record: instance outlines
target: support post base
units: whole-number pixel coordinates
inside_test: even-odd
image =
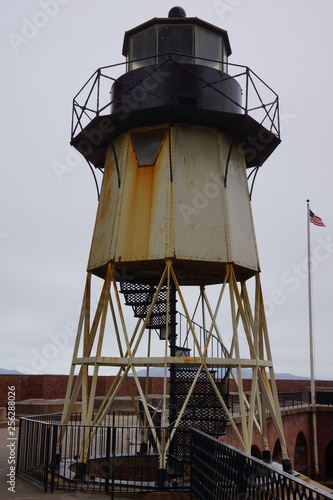
[[[282,463],[283,471],[288,473],[291,474],[293,473],[292,465],[291,463],[291,459],[289,458],[285,459],[282,459]]]
[[[79,463],[79,461],[76,465],[76,468],[75,481],[81,482],[85,480],[86,476],[87,464],[85,463]]]
[[[169,485],[167,477],[167,469],[157,469],[157,486],[164,489],[169,487]]]
[[[262,454],[263,460],[264,461],[267,463],[271,463],[272,462],[270,450],[268,449],[266,450],[262,450]]]

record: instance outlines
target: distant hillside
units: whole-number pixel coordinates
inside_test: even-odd
[[[281,373],[275,372],[275,378],[278,380],[310,380],[310,378],[308,377],[297,376],[289,373]],[[252,377],[252,370],[248,368],[244,368],[246,369],[242,369],[242,375],[244,379],[251,379]]]
[[[311,380],[307,377],[297,376],[292,374],[286,373],[275,373],[275,378],[278,380]],[[164,368],[159,368],[153,367],[149,369],[149,377],[163,377],[164,373]],[[243,379],[252,379],[252,370],[249,368],[242,368],[242,375]],[[137,375],[140,377],[144,377],[146,374],[146,369],[142,369],[137,371]],[[130,373],[129,376],[133,376]]]
[[[275,373],[275,375],[276,379],[293,380],[310,380],[310,378],[308,377],[298,376],[287,373]]]
[[[0,368],[0,374],[23,374],[23,373],[16,370],[12,370],[8,369]]]
[[[297,376],[289,373],[279,373],[275,372],[275,378],[278,380],[310,380],[310,378],[308,377]],[[149,370],[149,377],[164,377],[164,368],[151,367]],[[242,368],[242,375],[244,379],[252,379],[252,370],[248,368]],[[0,368],[0,374],[24,374],[16,370],[12,370]],[[142,369],[137,371],[137,375],[140,377],[146,377],[146,369]],[[132,376],[131,372],[128,376]]]

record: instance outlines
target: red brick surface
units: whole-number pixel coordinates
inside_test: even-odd
[[[5,406],[7,402],[8,392],[8,387],[15,386],[16,398],[17,402],[29,399],[64,399],[66,392],[68,379],[68,375],[0,375],[0,406]],[[96,396],[104,396],[110,387],[114,379],[114,376],[100,376],[97,381]],[[149,379],[148,394],[161,394],[163,386],[163,379],[158,377]],[[120,396],[129,396],[129,391],[127,385],[123,384],[118,394]],[[138,396],[139,394],[133,377],[129,377],[130,382],[134,395]],[[145,390],[145,378],[140,378],[141,387]]]
[[[5,406],[7,401],[8,387],[15,386],[16,390],[16,401],[21,401],[29,399],[60,399],[65,397],[68,379],[68,375],[0,375],[0,406]],[[310,380],[277,380],[277,384],[278,392],[296,392],[310,390]],[[114,376],[99,376],[97,384],[96,396],[102,396],[106,394],[114,379]],[[163,386],[163,378],[159,377],[152,377],[149,381],[149,385],[148,390],[149,394],[161,394]],[[333,388],[333,381],[316,381],[316,387],[321,388]],[[129,392],[126,384],[123,384],[119,392],[119,396],[128,396]],[[244,392],[251,391],[251,380],[243,380],[244,386]],[[129,379],[135,396],[139,395],[132,376]],[[232,379],[230,382],[230,392],[237,392],[236,385]],[[140,378],[142,388],[144,389],[145,385],[145,378]]]

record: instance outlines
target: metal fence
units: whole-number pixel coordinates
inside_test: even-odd
[[[150,429],[140,426],[136,413],[111,412],[101,426],[85,426],[81,424],[81,414],[73,414],[71,422],[67,425],[60,425],[61,414],[46,415],[20,419],[20,425],[17,470],[18,473],[43,486],[46,493],[55,489],[98,492],[110,492],[113,499],[115,492],[139,492],[156,491],[162,488],[158,483],[159,459],[155,443]],[[180,446],[173,446],[169,456],[168,484],[163,484],[163,490],[189,491],[189,465],[190,453],[182,454]],[[189,441],[189,432],[177,431],[173,441],[177,442]],[[82,453],[84,443],[88,443],[86,464],[82,473]],[[57,454],[57,442],[61,436],[61,452]],[[165,429],[165,440],[169,437],[170,429]],[[164,429],[158,428],[156,433],[160,436]]]
[[[245,499],[333,499],[333,495],[327,493],[279,469],[278,464],[266,464],[262,461],[246,454],[198,430],[193,429],[185,436],[178,430],[175,436],[175,442],[188,441],[185,454],[180,453],[181,446],[174,446],[168,457],[168,480],[162,485],[158,483],[158,456],[153,436],[148,428],[140,427],[135,413],[111,412],[101,426],[85,426],[81,424],[81,416],[78,412],[72,415],[72,421],[67,425],[60,425],[61,414],[46,415],[29,418],[20,418],[17,472],[44,487],[44,491],[63,490],[110,493],[112,500],[115,493],[166,491],[190,491],[192,500]],[[87,458],[84,474],[81,467],[83,443],[88,443]],[[61,452],[57,453],[57,442],[61,435]],[[159,436],[163,433],[163,429],[155,428]],[[171,429],[164,429],[166,439]]]
[[[325,391],[316,391],[315,396],[317,405],[333,405],[333,391],[329,390]]]
[[[252,499],[314,499],[318,500],[325,499],[333,499],[333,495],[325,492],[291,475],[278,470],[276,465],[265,464],[260,460],[246,454],[230,446],[224,444],[220,441],[205,434],[200,431],[192,429],[191,434],[191,495],[193,500]]]
[[[113,100],[110,90],[111,86],[127,69],[128,65],[139,61],[130,61],[101,67],[96,70],[75,96],[73,100],[72,129],[71,135],[72,139],[90,123],[95,117],[109,114]],[[228,63],[227,76],[237,82],[243,90],[243,104],[238,104],[239,112],[252,117],[278,137],[280,136],[279,110],[278,96],[258,75],[249,68],[243,65]],[[163,75],[168,74],[173,63],[183,67],[184,71],[190,71],[178,63],[181,54],[161,54],[169,58],[157,67],[163,68]],[[156,68],[147,72],[144,78],[139,82],[141,88],[151,95],[154,94],[149,83],[149,92],[144,89],[148,88],[146,81],[156,72]],[[222,77],[218,81],[212,82],[199,81],[196,85],[200,88],[210,86],[219,94],[218,84]],[[209,59],[193,57],[194,64],[221,63]],[[140,58],[140,63],[145,64],[145,59],[149,62],[150,58]],[[134,87],[128,86],[128,92],[132,92]]]
[[[300,392],[280,393],[278,395],[280,409],[296,408],[301,407],[308,407],[311,403],[311,396],[310,391],[298,391]],[[233,416],[240,415],[240,411],[239,394],[235,394],[231,393],[228,397],[229,406],[230,412]],[[257,412],[257,408],[255,408],[255,412]]]

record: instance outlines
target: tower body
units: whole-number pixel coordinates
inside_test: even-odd
[[[101,193],[88,266],[88,270],[103,277],[108,263],[112,262],[121,276],[126,272],[138,278],[157,279],[162,275],[166,259],[171,258],[180,285],[205,285],[223,282],[227,263],[233,263],[238,280],[246,280],[259,270],[259,265],[249,197],[243,149],[234,145],[230,154],[226,185],[224,187],[225,169],[233,141],[230,136],[214,127],[178,123],[169,127],[168,124],[131,129],[117,138],[107,150]],[[144,156],[144,149],[154,141],[150,158]],[[120,186],[119,188],[115,154],[118,162]]]
[[[279,407],[260,283],[260,270],[247,177],[255,174],[279,143],[278,96],[258,78],[248,68],[236,66],[236,76],[231,75],[229,38],[225,31],[197,18],[187,18],[182,8],[173,8],[167,18],[155,18],[125,33],[123,54],[126,58],[126,72],[115,77],[107,74],[107,68],[100,68],[84,87],[87,96],[80,102],[82,90],[74,99],[72,144],[92,166],[103,170],[103,179],[88,263],[88,273],[62,422],[68,422],[75,401],[82,386],[83,424],[100,424],[129,375],[133,375],[140,397],[140,407],[133,402],[143,423],[148,423],[158,453],[160,470],[165,474],[178,446],[188,448],[188,442],[179,444],[177,430],[195,426],[214,435],[223,435],[228,419],[245,451],[250,452],[254,422],[262,437],[263,449],[267,452],[266,408],[270,412],[279,436],[284,460],[287,453]],[[137,369],[145,367],[148,380],[150,367],[160,367],[164,378],[164,389],[161,398],[161,420],[157,426],[148,403],[147,384],[144,392],[138,378]],[[105,397],[97,416],[92,416],[99,366],[118,368],[117,377]],[[228,380],[231,376],[235,379],[239,392],[242,433],[238,430],[228,405]],[[90,318],[90,283],[92,274],[102,279],[103,287],[94,319]],[[231,319],[232,339],[228,346],[218,318],[222,300],[227,300]],[[190,286],[199,291],[196,309],[190,314],[182,292],[182,286]],[[108,311],[112,318],[113,349],[105,355],[102,349]],[[244,367],[252,369],[252,388],[249,397],[243,392],[242,371]],[[125,318],[126,304],[132,307],[138,325],[130,333]],[[206,292],[208,285],[219,285],[217,304],[212,307]],[[250,302],[246,285],[251,277],[255,280],[254,306]],[[107,80],[109,96],[105,103],[101,103],[102,83]],[[160,354],[151,350],[156,330],[160,342]],[[246,353],[242,351],[239,328],[245,331]],[[87,460],[88,443],[83,443],[82,464]],[[262,98],[258,90],[262,84],[269,97]],[[80,369],[78,380],[73,389],[75,367]],[[93,371],[92,385],[88,383],[89,369]],[[201,309],[200,326],[194,317]],[[259,111],[264,113],[260,120],[252,115]],[[256,105],[249,104],[253,96],[260,101]],[[125,305],[121,303],[119,292],[123,294]]]

